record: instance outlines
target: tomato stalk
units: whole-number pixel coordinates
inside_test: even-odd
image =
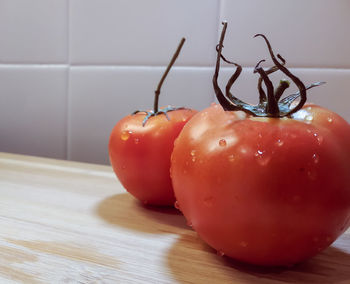
[[[266,60],[260,60],[254,69],[254,73],[258,73],[260,76],[258,80],[259,101],[258,105],[252,105],[244,102],[233,95],[230,90],[233,84],[238,78],[242,71],[242,67],[238,64],[228,60],[222,55],[223,43],[227,27],[227,22],[223,22],[223,27],[219,43],[216,48],[217,52],[217,57],[215,71],[213,77],[213,85],[216,96],[219,102],[225,110],[242,110],[254,116],[267,117],[288,117],[292,114],[301,109],[305,103],[307,98],[306,94],[306,90],[325,83],[321,82],[314,83],[307,87],[303,83],[300,79],[291,73],[285,66],[286,61],[279,53],[276,57],[268,40],[264,34],[257,34],[253,37],[261,37],[264,39],[269,51],[270,55],[275,66],[265,70],[259,65]],[[217,81],[218,79],[221,59],[226,62],[236,66],[236,70],[227,83],[224,95],[219,86]],[[284,92],[290,85],[289,80],[281,80],[279,86],[275,89],[269,77],[270,74],[279,70],[288,76],[298,88],[299,92],[290,95],[282,99],[281,99]],[[292,103],[297,100],[299,100],[296,106],[292,107]],[[267,93],[266,95],[261,83],[265,85]]]
[[[145,126],[146,123],[150,117],[155,116],[160,114],[164,114],[169,121],[170,119],[167,114],[168,112],[173,111],[179,109],[184,109],[181,107],[176,107],[168,106],[162,109],[159,109],[159,98],[162,85],[167,76],[169,72],[176,60],[184,44],[186,38],[182,38],[171,60],[161,78],[155,91],[153,110],[147,111],[140,111],[138,110],[132,113],[135,114],[139,112],[145,112],[146,116],[143,121],[142,125]]]
[[[185,38],[182,38],[177,48],[177,49],[172,58],[159,82],[156,91],[155,89],[154,108],[154,113],[158,113],[159,109],[158,106],[160,91],[163,83],[169,72],[176,60],[180,52],[185,41]]]

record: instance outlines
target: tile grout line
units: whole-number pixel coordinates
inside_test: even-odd
[[[20,67],[27,68],[66,68],[70,69],[75,68],[97,68],[116,69],[121,68],[119,69],[124,69],[128,68],[132,69],[145,68],[163,68],[167,65],[101,65],[96,64],[94,65],[72,65],[68,63],[52,64],[40,64],[34,63],[36,64],[16,63],[0,63],[0,68],[22,68]],[[314,66],[289,66],[290,69],[318,70],[325,70],[350,71],[350,67],[336,67]],[[212,69],[216,66],[212,65],[202,65],[204,66],[196,65],[178,65],[173,67],[173,69]],[[251,66],[247,65],[247,66],[242,65],[242,69],[251,69],[256,66]],[[221,69],[229,69],[229,66],[222,66]]]
[[[66,0],[67,7],[66,10],[67,15],[66,20],[67,27],[66,28],[66,44],[67,60],[66,81],[66,107],[65,120],[66,118],[65,125],[65,135],[66,139],[65,140],[65,159],[68,160],[70,155],[69,151],[70,129],[70,72],[71,68],[70,51],[70,16],[71,16],[70,11],[70,0]]]

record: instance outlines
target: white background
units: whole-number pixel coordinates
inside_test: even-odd
[[[19,153],[98,163],[108,163],[108,137],[115,123],[124,116],[138,109],[152,108],[154,90],[181,37],[186,37],[186,42],[177,62],[163,86],[160,105],[172,104],[202,109],[215,100],[211,82],[215,61],[215,46],[218,40],[223,19],[228,21],[228,30],[225,42],[224,55],[244,66],[244,71],[233,89],[234,93],[250,102],[255,102],[257,97],[256,85],[257,75],[252,72],[257,61],[264,58],[269,59],[265,45],[261,38],[252,39],[254,34],[263,33],[268,36],[276,53],[281,53],[287,61],[287,66],[307,84],[317,81],[327,81],[326,85],[309,91],[309,100],[334,110],[350,122],[350,32],[350,0],[131,0],[0,0],[0,151]],[[225,64],[221,74],[221,83],[225,82],[233,70]],[[269,66],[270,60],[264,66]]]

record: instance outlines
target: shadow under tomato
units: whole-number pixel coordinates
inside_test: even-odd
[[[140,202],[129,194],[128,193],[124,193],[111,196],[103,200],[97,205],[96,210],[97,215],[108,223],[118,226],[124,227],[128,229],[146,233],[158,234],[167,233],[172,233],[177,234],[191,229],[186,225],[186,221],[180,211],[172,207],[160,207],[145,205]]]
[[[347,251],[337,248],[336,245],[340,242],[349,244],[350,240],[350,235],[344,235],[332,246],[309,260],[289,268],[281,267],[264,267],[251,265],[240,262],[227,257],[222,257],[217,255],[216,251],[199,239],[195,232],[191,233],[182,234],[178,241],[171,248],[168,253],[168,266],[175,279],[180,283],[194,283],[198,284],[211,283],[246,283],[246,284],[259,283],[350,283],[350,248],[347,244]]]

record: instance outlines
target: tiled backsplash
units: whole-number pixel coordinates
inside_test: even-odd
[[[350,122],[350,94],[348,90],[350,81],[350,36],[348,31],[350,4],[349,0],[190,0],[50,0],[0,0],[0,151],[28,154],[99,163],[108,163],[107,145],[110,131],[119,119],[137,109],[144,109],[152,107],[154,90],[181,37],[186,37],[187,41],[174,67],[164,84],[160,100],[161,105],[173,104],[202,109],[215,100],[211,80],[214,71],[215,49],[221,29],[221,21],[228,20],[228,29],[224,50],[225,56],[243,65],[245,70],[232,90],[253,104],[257,96],[256,85],[257,77],[252,68],[262,58],[270,59],[262,38],[252,39],[255,33],[265,33],[269,38],[275,51],[281,53],[287,61],[287,66],[307,84],[317,81],[327,81],[326,85],[314,89],[309,92],[310,100],[336,111]],[[220,79],[223,83],[233,70],[228,65],[223,65]]]

